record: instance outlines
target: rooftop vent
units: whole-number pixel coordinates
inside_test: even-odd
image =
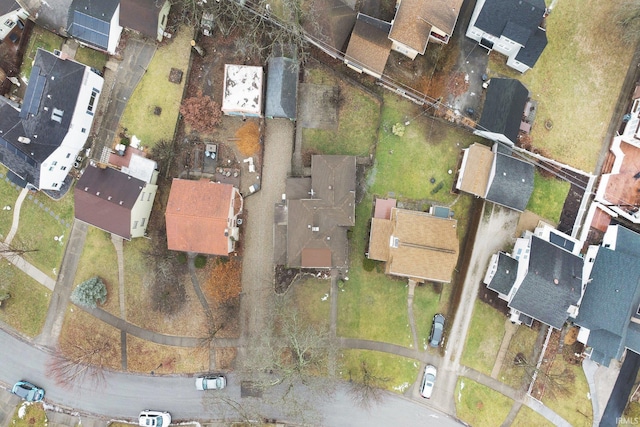
[[[315,232],[319,232],[320,228],[318,227],[312,227],[312,231]]]
[[[19,136],[17,141],[23,144],[29,144],[31,142],[30,138],[23,136]]]
[[[56,122],[61,124],[64,111],[56,108],[54,108],[52,112],[51,119]]]

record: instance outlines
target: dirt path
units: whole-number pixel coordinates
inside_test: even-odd
[[[285,181],[291,170],[291,160],[294,137],[294,123],[285,119],[275,119],[266,121],[264,144],[264,158],[260,191],[246,198],[244,207],[248,218],[244,232],[244,250],[242,272],[241,318],[242,336],[245,341],[261,332],[266,314],[274,295],[273,243],[274,205],[280,200],[285,188]]]
[[[441,390],[434,399],[435,406],[447,413],[455,413],[454,401],[449,397],[454,395],[462,353],[472,317],[474,304],[491,255],[504,247],[514,239],[519,216],[518,212],[491,204],[485,204],[480,222],[473,246],[468,272],[463,285],[462,295],[455,316],[454,322],[448,338],[444,362],[439,368],[442,373],[439,377],[444,379],[439,385]]]

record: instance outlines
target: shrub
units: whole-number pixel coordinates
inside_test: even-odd
[[[180,264],[186,264],[187,260],[187,257],[185,253],[183,252],[179,252],[177,256],[177,259]]]
[[[105,285],[99,277],[93,277],[78,285],[71,295],[71,301],[77,305],[78,305],[90,308],[96,308],[98,302],[103,305],[106,302],[107,290]]]
[[[195,267],[199,269],[203,268],[206,264],[207,262],[207,258],[203,255],[197,255],[194,261],[194,263]]]
[[[366,257],[363,260],[363,269],[368,272],[370,272],[374,270],[377,264],[377,262]]]

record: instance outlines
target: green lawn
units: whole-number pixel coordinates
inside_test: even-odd
[[[498,392],[465,377],[460,377],[457,384],[455,394],[456,416],[470,425],[477,427],[491,427],[500,425],[509,413],[513,404],[512,400]]]
[[[525,326],[519,326],[515,334],[511,339],[508,350],[499,375],[498,379],[517,390],[524,384],[529,384],[529,379],[523,368],[517,366],[513,363],[516,356],[521,352],[529,362],[536,363],[532,359],[536,340],[538,335],[537,331]]]
[[[634,51],[633,47],[620,42],[620,31],[612,19],[618,2],[603,2],[595,0],[585,0],[578,2],[559,2],[547,19],[547,35],[549,43],[534,68],[521,75],[515,71],[507,72],[504,65],[506,58],[500,55],[493,55],[489,67],[489,75],[504,74],[518,78],[525,84],[538,104],[536,118],[532,131],[533,145],[541,150],[545,155],[592,173],[627,70]],[[547,119],[553,120],[553,129],[547,130],[544,124]]]
[[[146,271],[148,263],[143,252],[152,250],[150,240],[138,238],[131,241],[124,242],[124,265],[125,297],[127,313],[126,316],[129,321],[142,326],[145,318],[140,309],[141,306],[148,307],[148,303],[142,304],[145,299],[145,288],[149,286],[148,280],[148,275]]]
[[[550,372],[550,376],[560,376],[571,379],[566,387],[564,392],[557,392],[553,393],[546,391],[542,399],[542,402],[562,417],[571,425],[575,427],[587,427],[592,425],[592,417],[593,411],[591,401],[588,397],[589,395],[589,386],[582,367],[565,363],[561,354],[557,354]]]
[[[433,285],[428,284],[426,285],[416,286],[414,293],[413,306],[414,321],[416,325],[418,338],[418,345],[420,350],[424,350],[428,349],[428,338],[432,324],[433,316],[437,313],[443,313],[447,319],[448,306],[451,295],[452,287],[450,284],[438,285],[438,288],[443,290],[437,293]],[[447,337],[445,333],[445,341]]]
[[[393,280],[375,269],[367,272],[363,267],[364,256],[368,233],[367,226],[371,212],[371,198],[366,198],[356,207],[356,224],[351,235],[351,259],[348,279],[338,294],[338,324],[337,333],[341,336],[367,339],[393,343],[410,347],[413,341],[410,330],[407,309],[408,284],[406,280],[401,279]]]
[[[372,151],[376,141],[378,126],[380,119],[380,102],[370,95],[347,83],[338,81],[335,77],[323,68],[311,69],[310,76],[307,81],[315,83],[336,85],[340,88],[343,99],[343,103],[339,110],[337,129],[333,130],[304,128],[302,134],[304,151],[310,150],[317,153],[368,156]]]
[[[552,427],[555,425],[533,410],[528,407],[523,405],[518,412],[516,417],[511,425],[513,427],[529,427],[533,426],[540,427]]]
[[[414,383],[418,377],[419,363],[415,360],[395,355],[373,351],[363,350],[344,350],[341,355],[340,362],[341,376],[346,380],[359,378],[358,374],[361,366],[362,361],[366,362],[368,368],[372,370],[374,376],[384,380],[381,385],[386,389],[398,393],[402,393]]]
[[[48,422],[44,408],[42,403],[31,404],[23,401],[16,409],[13,416],[8,425],[15,427],[28,427],[36,425],[39,426],[46,426]],[[24,405],[24,412],[20,415],[21,409]]]
[[[26,253],[25,258],[50,277],[56,278],[58,271],[71,230],[70,225],[73,221],[74,215],[73,186],[58,202],[52,199],[42,192],[30,193],[25,199],[21,207],[19,227],[14,241],[19,243],[27,249],[37,249],[36,251]],[[61,241],[53,238],[63,236]],[[59,220],[65,221],[64,226]]]
[[[571,185],[566,181],[558,179],[544,177],[536,170],[534,177],[534,190],[528,204],[526,209],[554,223],[559,223],[562,210],[566,198],[569,192]]]
[[[191,48],[190,43],[193,34],[191,29],[183,27],[170,42],[159,47],[156,52],[146,72],[133,93],[128,103],[121,120],[121,126],[128,129],[128,133],[141,139],[143,147],[152,147],[161,139],[173,139],[179,113],[179,109],[183,94],[183,90],[187,77]],[[181,84],[170,83],[168,79],[171,68],[176,68],[185,72]],[[154,108],[159,106],[162,110],[160,115],[154,115]]]
[[[496,310],[487,304],[478,300],[475,302],[473,315],[467,338],[462,356],[461,363],[490,376],[505,332],[504,322],[506,318]]]
[[[46,288],[38,283],[29,276],[4,260],[0,264],[0,283],[11,293],[11,298],[3,302],[0,311],[0,320],[15,329],[28,336],[33,337],[39,334],[44,324],[51,296],[51,292]]]
[[[13,214],[16,200],[21,190],[21,188],[14,187],[8,182],[5,179],[8,170],[5,166],[0,164],[0,200],[1,207],[9,205],[13,208],[10,210],[0,210],[0,233],[1,241],[9,233],[13,220]]]
[[[292,285],[289,291],[294,303],[298,310],[309,324],[322,325],[329,326],[330,314],[330,292],[331,284],[330,280],[321,280],[314,277],[306,277]]]
[[[24,56],[22,65],[20,71],[20,76],[26,79],[30,76],[33,63],[38,48],[42,48],[47,51],[52,52],[56,49],[61,49],[64,39],[61,37],[43,28],[34,25]]]
[[[76,51],[75,60],[81,63],[96,69],[102,72],[108,59],[108,55],[102,52],[80,45]]]
[[[85,243],[76,274],[74,283],[76,286],[86,280],[96,276],[101,277],[107,288],[107,300],[105,304],[100,307],[117,316],[120,316],[119,295],[119,287],[117,263],[117,257],[110,233],[108,233],[95,227],[89,227]]]

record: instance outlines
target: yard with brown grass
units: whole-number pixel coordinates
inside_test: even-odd
[[[609,144],[605,136],[634,48],[621,42],[621,32],[612,19],[618,2],[603,2],[595,0],[585,0],[580,2],[560,1],[547,19],[548,45],[534,68],[522,75],[506,67],[504,55],[492,54],[489,66],[489,76],[504,75],[520,79],[528,88],[533,99],[538,101],[536,120],[531,133],[533,146],[552,158],[589,172],[594,172],[598,155],[603,144]],[[552,123],[552,128],[547,130],[544,123],[549,119]]]

